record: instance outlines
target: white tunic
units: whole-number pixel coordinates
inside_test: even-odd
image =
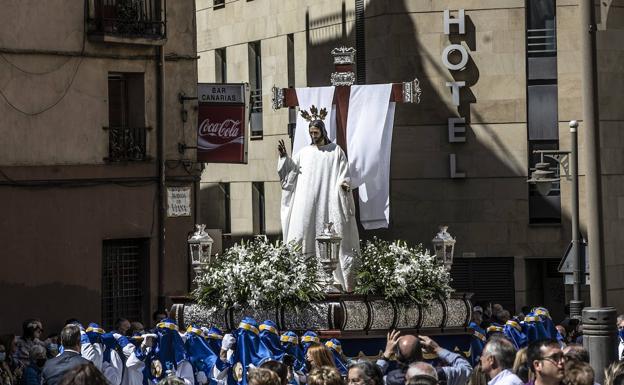
[[[355,258],[359,251],[359,239],[352,193],[344,191],[341,187],[342,182],[350,183],[349,166],[343,150],[334,143],[323,146],[308,145],[291,157],[280,158],[278,162],[278,171],[282,188],[281,217],[284,242],[296,241],[301,244],[303,253],[319,255],[316,239],[323,229],[324,223],[332,222],[336,231],[342,238],[340,250],[340,264],[335,273],[335,277],[347,291],[353,291],[355,283]]]

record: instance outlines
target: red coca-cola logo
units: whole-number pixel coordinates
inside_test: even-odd
[[[221,122],[210,122],[209,118],[202,120],[199,129],[199,134],[202,136],[213,136],[226,139],[229,138],[235,138],[241,136],[241,121],[232,119],[226,119]]]

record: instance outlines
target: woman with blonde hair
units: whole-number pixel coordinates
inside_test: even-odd
[[[309,372],[314,369],[319,368],[326,366],[336,368],[334,360],[332,355],[329,349],[325,345],[318,343],[312,343],[307,350],[305,358],[306,362],[306,366]]]
[[[533,376],[531,372],[530,366],[528,365],[527,352],[527,347],[521,349],[517,352],[512,369],[513,373],[517,375],[524,383],[528,383],[531,380],[533,380]]]

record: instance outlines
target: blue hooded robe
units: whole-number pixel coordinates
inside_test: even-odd
[[[280,341],[279,331],[276,324],[272,321],[266,320],[259,326],[260,333],[259,335],[260,339],[259,354],[264,359],[269,359],[279,361],[281,361],[285,353]]]
[[[335,364],[342,376],[346,376],[348,372],[348,364],[343,358],[343,352],[340,340],[333,338],[328,341],[324,344],[331,350],[334,360]]]

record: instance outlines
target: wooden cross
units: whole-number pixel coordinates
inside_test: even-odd
[[[334,99],[332,104],[336,104],[336,120],[337,136],[336,141],[346,153],[347,121],[349,107],[350,87],[355,81],[355,74],[353,71],[354,60],[356,52],[354,48],[340,47],[332,50],[331,53],[334,57],[335,72],[331,74],[331,83],[335,88]],[[418,79],[414,79],[413,81],[400,83],[393,83],[390,99],[391,102],[416,103],[420,103],[421,92]],[[272,89],[272,99],[273,109],[278,109],[284,107],[294,107],[299,105],[295,88],[278,88],[274,86]]]

